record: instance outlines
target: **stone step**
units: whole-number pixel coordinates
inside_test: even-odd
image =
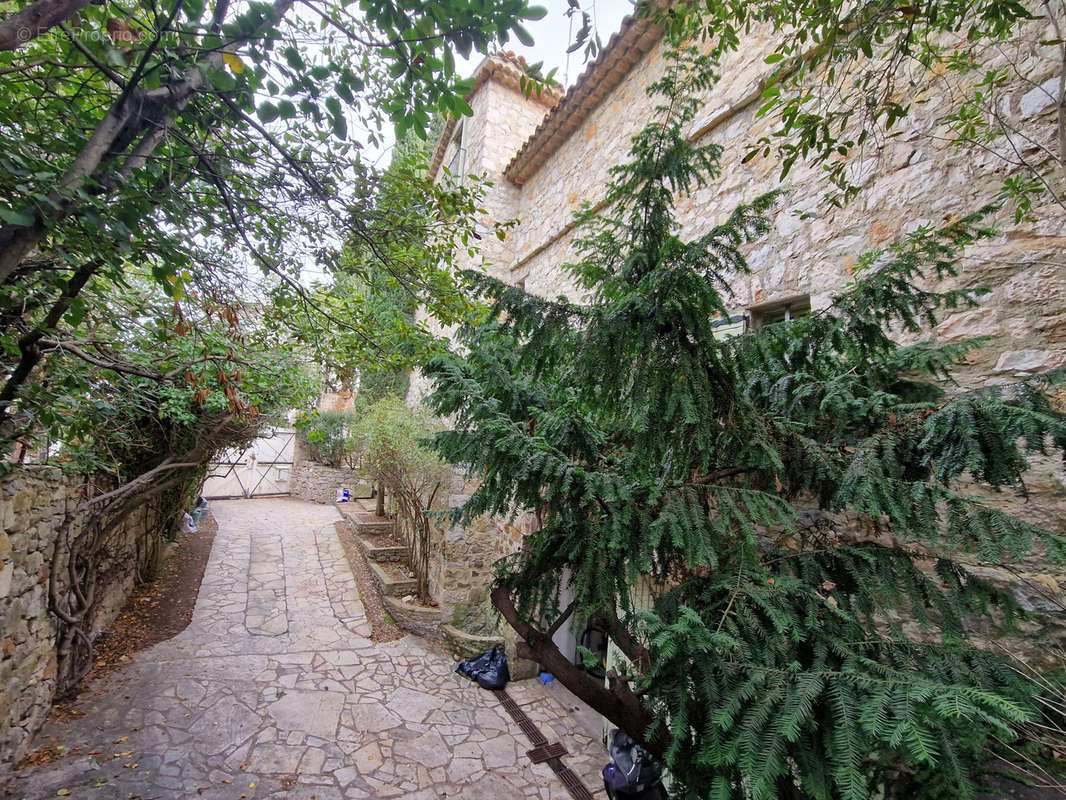
[[[417,582],[415,578],[408,578],[401,573],[395,564],[387,563],[369,562],[369,566],[374,579],[378,586],[382,595],[386,597],[401,597],[415,593],[417,589]]]
[[[455,657],[462,659],[471,659],[494,647],[504,648],[504,639],[500,634],[481,635],[468,633],[450,624],[445,624],[440,627],[444,648]]]
[[[384,563],[407,562],[410,556],[410,549],[403,545],[376,545],[371,541],[357,534],[356,540],[365,557],[372,562]]]
[[[378,534],[389,535],[395,531],[396,525],[395,520],[376,516],[361,509],[358,505],[347,503],[337,504],[338,510],[352,525],[356,533],[370,535]]]
[[[441,620],[441,612],[439,608],[406,603],[392,597],[382,597],[385,610],[393,619],[399,628],[416,634],[435,641],[439,635],[438,631]]]
[[[352,519],[352,525],[357,534],[372,535],[390,535],[394,533],[396,528],[395,523],[391,520],[376,520],[372,521]]]

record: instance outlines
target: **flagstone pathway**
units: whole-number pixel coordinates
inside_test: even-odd
[[[30,800],[60,796],[141,800],[160,798],[335,800],[363,798],[564,799],[570,796],[547,764],[532,765],[525,752],[532,747],[492,694],[455,674],[452,660],[415,636],[376,645],[334,525],[340,518],[335,508],[288,499],[219,501],[211,504],[219,527],[191,625],[176,637],[136,655],[127,666],[102,680],[79,703],[86,716],[64,723],[49,722],[36,741],[82,747],[79,755],[17,773],[9,793]],[[606,761],[601,745],[579,725],[563,702],[535,680],[512,683],[507,690],[551,742],[561,741],[570,753],[563,761],[601,798],[599,767]]]

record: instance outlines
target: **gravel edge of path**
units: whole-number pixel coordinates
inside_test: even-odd
[[[398,627],[388,621],[380,593],[372,577],[365,556],[355,540],[355,534],[347,519],[335,522],[335,529],[341,542],[348,562],[354,576],[359,594],[372,629],[371,640],[378,643],[393,641],[408,635]]]

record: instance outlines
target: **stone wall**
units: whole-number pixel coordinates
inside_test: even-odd
[[[318,400],[317,405],[317,411],[324,413],[328,412],[341,413],[352,413],[354,410],[354,401],[355,393],[349,390],[345,390],[337,392],[328,392],[321,395]]]
[[[348,488],[354,497],[369,497],[372,493],[371,487],[353,470],[344,468],[334,468],[311,460],[311,451],[309,446],[298,432],[293,441],[293,463],[289,486],[290,496],[321,504],[330,504],[336,501],[337,488]],[[323,396],[319,403],[319,409],[325,411],[350,411],[351,393],[336,393]]]
[[[823,203],[826,186],[822,170],[797,164],[783,183],[775,155],[743,161],[751,143],[774,132],[771,117],[757,117],[772,39],[756,29],[720,66],[721,80],[708,92],[688,135],[691,141],[722,146],[722,176],[677,203],[683,239],[696,238],[723,221],[736,206],[774,188],[783,190],[769,234],[746,250],[752,274],[736,277],[731,286],[733,314],[749,316],[751,306],[806,294],[813,310],[824,308],[850,280],[861,253],[883,247],[922,225],[937,225],[973,211],[996,197],[1008,173],[1014,145],[1031,158],[1045,145],[1054,151],[1057,61],[1054,46],[1037,44],[1057,38],[1046,22],[1038,21],[991,53],[989,65],[1016,64],[997,99],[997,112],[1026,138],[996,140],[987,151],[953,147],[946,119],[955,89],[947,72],[917,70],[900,82],[911,94],[893,98],[910,105],[910,115],[895,127],[895,134],[847,155],[850,178],[863,187],[858,196],[840,209]],[[586,105],[553,131],[551,115],[531,103],[518,113],[522,98],[501,87],[474,97],[467,142],[470,153],[491,155],[476,162],[496,184],[489,209],[493,219],[520,218],[507,242],[484,255],[489,271],[542,296],[579,298],[562,265],[575,259],[573,215],[583,204],[601,205],[611,166],[627,159],[632,136],[651,119],[656,101],[644,89],[663,74],[666,65],[662,42],[647,49],[647,34],[621,36],[610,45],[632,49],[624,76],[606,94],[579,84],[551,114],[558,116],[572,100]],[[932,334],[941,343],[984,334],[995,338],[971,354],[956,375],[961,387],[998,386],[1066,363],[1066,209],[1057,205],[1033,209],[1037,221],[1014,224],[1005,210],[999,236],[969,250],[952,285],[989,287],[978,308],[947,315]],[[434,593],[461,627],[477,629],[479,613],[491,624],[486,593],[493,561],[516,550],[530,524],[486,519],[466,528],[441,531],[434,567]],[[1052,613],[1025,633],[1066,641],[1066,572],[1034,556],[1015,574],[999,568],[980,567],[989,578],[1011,587],[1025,607]],[[997,495],[997,503],[1027,519],[1066,533],[1066,474],[1060,461],[1034,460],[1027,499]],[[517,152],[533,143],[552,152],[534,168],[522,171],[520,186],[507,180],[501,151]],[[546,119],[529,143],[515,140],[533,114]],[[408,400],[414,403],[425,391],[424,380],[415,379]],[[619,75],[614,67],[591,79],[612,83]],[[1066,391],[1058,399],[1066,409]]]
[[[482,81],[468,101],[474,113],[460,122],[465,129],[466,154],[464,175],[484,175],[492,182],[480,206],[484,211],[476,221],[481,240],[477,243],[481,251],[473,257],[463,250],[456,253],[455,269],[481,268],[501,279],[509,279],[509,266],[516,258],[516,241],[510,237],[502,241],[492,234],[492,225],[516,218],[520,189],[500,177],[514,153],[533,132],[546,112],[545,104],[534,99],[526,99],[513,78],[512,72],[506,69],[493,70],[492,58],[479,65],[478,71],[491,72],[491,77]],[[451,133],[443,153],[442,165],[449,166],[464,140],[457,124],[454,129],[446,128],[445,134]],[[415,404],[426,394],[428,383],[420,371],[413,371],[407,396],[409,404]],[[450,332],[420,308],[415,317],[436,335]],[[440,169],[437,180],[449,180]]]
[[[525,535],[534,530],[535,520],[532,514],[524,514],[513,520],[484,515],[465,525],[456,525],[439,516],[433,518],[429,559],[429,594],[438,605],[440,630],[433,638],[441,640],[446,649],[457,657],[467,658],[502,643],[509,660],[512,677],[518,679],[536,675],[536,664],[521,657],[517,638],[491,605],[488,593],[493,577],[493,566],[496,561],[517,551]],[[445,498],[449,507],[458,507],[465,502],[477,484],[457,477],[458,493]]]
[[[1010,168],[1006,160],[986,153],[953,148],[944,121],[950,87],[929,74],[915,77],[925,89],[901,100],[914,102],[895,136],[850,157],[852,178],[864,187],[856,199],[838,210],[821,203],[826,187],[821,170],[797,165],[782,184],[774,155],[741,163],[750,143],[773,133],[773,119],[755,117],[762,98],[757,89],[772,69],[763,63],[771,45],[769,37],[753,34],[720,66],[721,80],[705,97],[705,110],[692,125],[692,139],[702,144],[716,143],[724,147],[722,177],[677,203],[684,238],[696,238],[721,222],[737,205],[771,189],[783,189],[771,234],[748,249],[751,276],[739,276],[731,286],[735,311],[743,314],[752,304],[807,293],[815,310],[829,305],[830,296],[848,282],[860,254],[885,245],[923,224],[935,225],[973,211],[996,197]],[[1042,371],[1066,363],[1066,274],[1060,257],[1066,248],[1066,211],[1057,206],[1034,209],[1040,223],[1005,224],[1001,236],[969,252],[959,283],[991,287],[980,308],[946,317],[937,332],[943,342],[975,335],[995,335],[996,341],[970,357],[964,379],[971,385],[1006,382],[1016,374]],[[515,214],[523,221],[515,233],[517,258],[511,264],[512,281],[525,280],[527,289],[546,297],[576,293],[561,266],[574,258],[572,216],[583,201],[595,205],[602,199],[609,166],[626,159],[631,138],[651,117],[653,102],[643,94],[646,86],[661,75],[665,66],[661,45],[645,56],[523,185]],[[999,105],[1006,117],[1038,145],[1053,140],[1055,99],[1046,82],[1060,66],[1051,47],[1018,47],[1019,77],[1003,89]],[[1043,22],[1018,40],[1054,39]]]
[[[301,499],[322,504],[331,504],[335,502],[338,488],[348,488],[352,497],[371,497],[371,487],[362,480],[354,470],[332,467],[305,460],[294,463],[290,481],[290,494]]]
[[[488,634],[496,630],[495,616],[487,596],[487,588],[491,583],[493,562],[518,550],[525,535],[534,528],[532,515],[525,515],[514,521],[485,515],[464,526],[451,524],[440,519],[434,527],[430,558],[430,593],[440,606],[443,621],[469,633]],[[453,494],[448,500],[450,507],[462,506],[470,494]]]
[[[0,769],[26,754],[31,738],[46,717],[55,697],[57,669],[57,619],[49,610],[49,582],[55,568],[58,594],[62,597],[67,588],[65,559],[54,565],[56,542],[63,534],[75,543],[83,532],[83,516],[74,512],[90,491],[95,495],[107,486],[92,486],[92,477],[68,475],[49,467],[21,466],[0,478]],[[174,520],[164,520],[156,507],[150,504],[129,516],[120,526],[108,531],[98,564],[95,603],[88,627],[92,637],[106,629],[122,610],[136,582],[157,566],[164,534],[169,530]]]

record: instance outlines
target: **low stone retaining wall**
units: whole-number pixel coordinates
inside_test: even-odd
[[[86,497],[110,488],[109,484],[81,475],[65,475],[56,468],[27,465],[0,477],[0,769],[26,754],[31,738],[47,716],[56,695],[58,619],[49,611],[49,582],[53,572],[57,540],[77,541],[84,531],[84,518],[75,510]],[[96,560],[97,575],[95,601],[89,621],[90,637],[107,629],[121,611],[140,576],[151,572],[161,559],[163,536],[173,523],[150,504],[105,534],[105,542]],[[63,598],[67,590],[65,557],[56,570],[57,594]]]
[[[401,570],[397,563],[381,563],[368,561],[371,573],[383,597],[401,597],[413,594],[417,591],[417,582],[414,577],[410,577]]]
[[[309,461],[300,461],[294,465],[290,480],[290,494],[301,499],[322,504],[331,504],[335,502],[338,488],[348,488],[353,498],[369,498],[373,489],[352,470],[335,468]]]
[[[409,564],[410,549],[404,545],[383,543],[380,538],[402,539],[397,520],[379,518],[368,512],[359,503],[337,506],[355,534],[355,540],[366,559],[377,591],[387,612],[399,628],[436,642],[457,659],[470,659],[494,647],[503,648],[508,655],[512,676],[516,679],[531,677],[537,673],[537,664],[518,654],[514,637],[497,630],[487,595],[487,575],[480,587],[467,582],[457,588],[468,591],[473,587],[473,600],[456,602],[447,585],[431,581],[431,593],[435,600],[443,600],[439,606],[428,607],[403,600],[416,592],[416,582],[408,570],[401,571],[399,564]],[[475,542],[471,551],[480,563],[459,565],[459,574],[469,577],[472,570],[481,575],[485,561],[483,539]],[[441,528],[433,526],[438,549],[431,551],[431,562],[439,568]],[[461,590],[457,596],[465,596]]]
[[[436,642],[441,642],[440,626],[441,618],[439,608],[429,607],[406,603],[396,597],[383,596],[382,600],[385,610],[393,619],[396,625],[403,630],[413,633]]]
[[[393,520],[379,518],[367,512],[357,503],[337,504],[338,509],[354,532],[356,540],[368,562],[387,563],[403,562],[410,563],[410,548],[400,540],[395,530],[396,526]]]
[[[409,548],[401,545],[377,545],[356,533],[358,543],[369,562],[388,563],[408,562],[410,554]]]
[[[505,649],[505,640],[503,635],[483,635],[467,633],[452,625],[445,624],[439,627],[443,645],[448,652],[461,659],[471,659],[494,647]]]

